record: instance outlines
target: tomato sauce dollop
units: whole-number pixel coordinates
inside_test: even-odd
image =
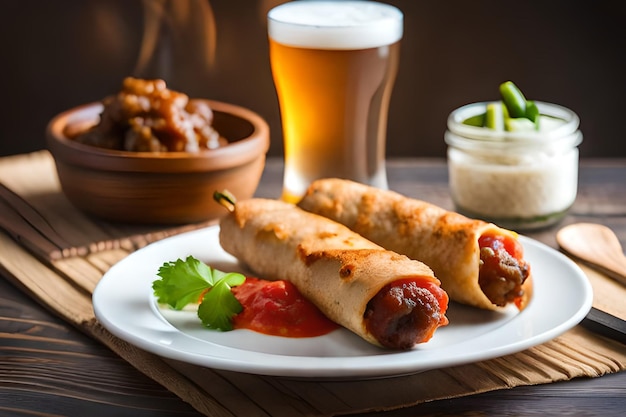
[[[234,317],[233,326],[237,329],[247,329],[266,334],[287,337],[312,337],[324,335],[340,327],[323,315],[316,306],[302,296],[295,286],[287,281],[270,281],[248,277],[242,285],[232,288],[233,293],[243,307],[243,311]]]

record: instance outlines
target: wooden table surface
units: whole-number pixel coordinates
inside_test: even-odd
[[[0,416],[129,416],[138,417],[201,416],[194,409],[122,360],[106,348],[48,312],[7,281],[4,277],[0,277]],[[381,413],[363,414],[359,416],[486,416],[539,415],[622,416],[626,410],[626,371],[591,379],[581,379],[538,386],[529,386],[422,404],[411,408]],[[612,228],[617,234],[622,244],[626,246],[626,159],[613,160],[586,160],[581,162],[579,195],[576,203],[561,225],[582,221],[602,223]],[[388,168],[390,188],[405,194],[427,200],[447,208],[452,208],[448,193],[445,160],[406,159],[389,161]],[[257,196],[279,197],[282,167],[280,160],[269,160]],[[555,235],[558,226],[543,231],[525,234],[556,248]]]

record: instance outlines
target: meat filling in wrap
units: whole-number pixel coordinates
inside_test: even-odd
[[[418,341],[427,341],[432,337],[434,332],[440,325],[447,324],[447,320],[443,315],[440,306],[446,303],[443,292],[439,287],[427,282],[418,282],[414,280],[407,279],[396,281],[382,288],[369,302],[364,316],[367,328],[384,347],[410,348]]]
[[[530,274],[530,266],[523,260],[521,245],[516,240],[491,234],[484,234],[478,239],[480,250],[479,285],[483,292],[492,303],[498,306],[504,306],[512,302],[518,304],[524,295],[523,285]]]

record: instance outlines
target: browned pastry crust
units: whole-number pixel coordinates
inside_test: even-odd
[[[493,310],[504,304],[499,297],[491,297],[498,301],[490,300],[479,285],[480,251],[478,240],[483,234],[491,233],[518,237],[515,233],[480,220],[471,219],[426,202],[406,197],[393,191],[383,190],[343,179],[323,179],[314,182],[298,205],[306,210],[339,222],[385,248],[424,262],[432,268],[452,300],[480,308]],[[508,301],[524,307],[532,293],[532,279],[526,279],[521,286],[516,284],[516,298]],[[503,284],[502,291],[511,291]]]

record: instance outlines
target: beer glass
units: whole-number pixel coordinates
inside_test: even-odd
[[[288,2],[271,9],[268,14],[268,29],[271,69],[279,102],[284,142],[285,163],[282,200],[297,202],[314,179],[333,177],[348,179],[387,189],[385,153],[388,107],[397,72],[403,27],[403,13],[391,5],[369,1],[326,1],[308,0]]]

